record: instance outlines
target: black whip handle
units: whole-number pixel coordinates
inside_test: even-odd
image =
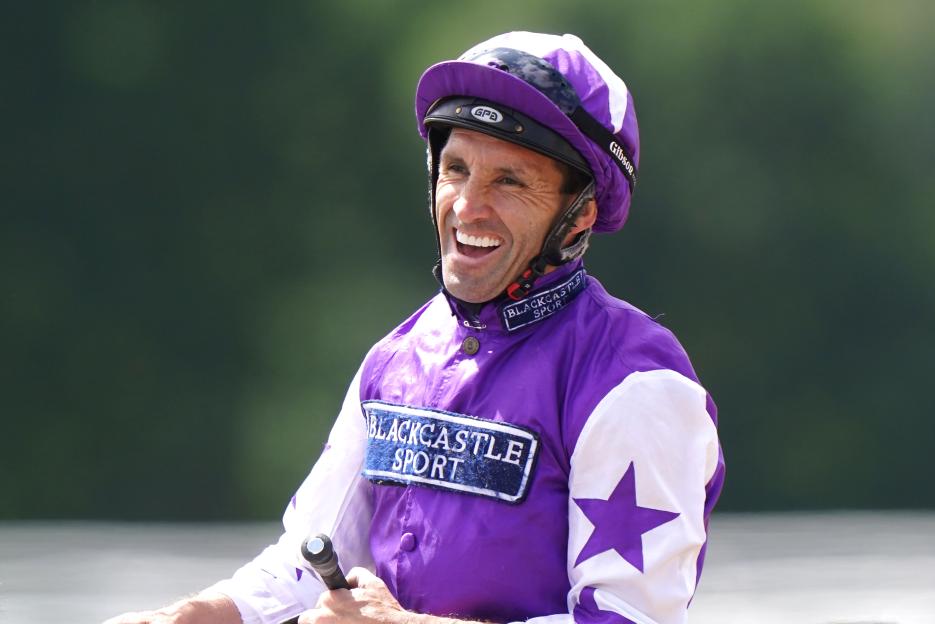
[[[334,550],[333,545],[329,537],[324,534],[318,534],[307,539],[302,543],[301,552],[303,557],[320,577],[328,590],[341,589],[351,589],[339,565],[338,557]],[[298,624],[298,616],[284,622],[283,624]]]

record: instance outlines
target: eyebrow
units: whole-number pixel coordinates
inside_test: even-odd
[[[521,166],[514,165],[498,167],[495,169],[496,173],[520,178],[525,177],[531,174],[531,168]],[[465,164],[465,160],[456,153],[449,153],[443,150],[440,159],[441,163],[449,164],[454,163],[461,164]]]
[[[505,175],[512,177],[522,178],[527,177],[530,173],[529,168],[512,166],[513,167],[499,167],[495,170],[500,174]]]

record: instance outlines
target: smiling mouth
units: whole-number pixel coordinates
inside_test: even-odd
[[[454,235],[458,252],[468,257],[477,258],[485,256],[499,248],[502,242],[499,238],[487,236],[474,236],[463,232],[455,228]]]

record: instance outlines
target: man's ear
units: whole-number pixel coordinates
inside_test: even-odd
[[[584,206],[579,213],[576,219],[575,224],[570,233],[574,235],[589,228],[595,223],[597,215],[597,207],[596,200],[592,198]]]

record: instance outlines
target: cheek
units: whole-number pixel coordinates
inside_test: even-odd
[[[454,192],[451,185],[444,185],[440,184],[436,186],[435,197],[435,206],[436,214],[440,216],[450,211],[450,208],[453,202]]]
[[[508,227],[513,234],[515,240],[533,246],[541,244],[551,225],[551,220],[548,215],[531,208],[511,213]]]

